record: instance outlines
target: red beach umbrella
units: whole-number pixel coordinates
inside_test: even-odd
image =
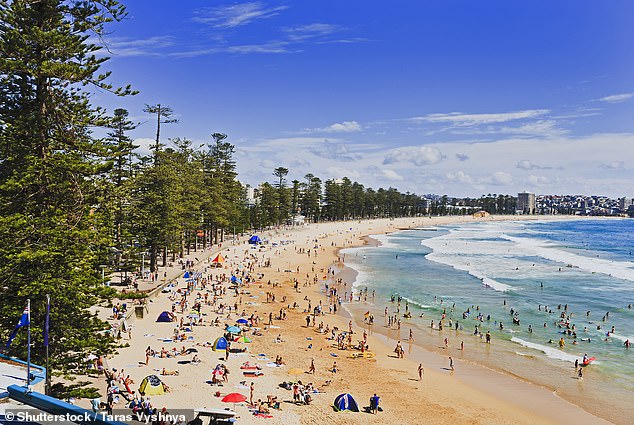
[[[247,397],[239,393],[232,393],[225,395],[221,400],[222,402],[233,403],[238,403],[243,402],[247,400]]]
[[[233,409],[235,412],[236,408],[236,403],[238,403],[243,402],[247,400],[247,397],[239,393],[230,393],[226,395],[221,399],[222,402],[233,403],[234,405]]]

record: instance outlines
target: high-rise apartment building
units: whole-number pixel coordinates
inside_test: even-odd
[[[516,212],[520,214],[535,214],[536,207],[535,197],[535,193],[526,192],[518,193],[518,199],[516,208]]]

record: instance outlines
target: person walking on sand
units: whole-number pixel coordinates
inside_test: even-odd
[[[418,366],[418,371],[419,381],[423,381],[422,380],[424,373],[424,369],[422,364],[421,362]]]
[[[145,354],[146,358],[145,363],[145,365],[148,365],[150,356],[151,356],[151,351],[152,351],[150,346],[149,345],[146,349]]]
[[[253,405],[253,400],[254,386],[254,382],[251,382],[250,387],[250,391],[249,404],[252,405]]]
[[[453,360],[451,356],[449,356],[449,367],[451,371],[452,371],[456,370],[454,368],[454,364]]]
[[[314,374],[315,373],[315,369],[314,358],[311,358],[311,362],[308,373]]]

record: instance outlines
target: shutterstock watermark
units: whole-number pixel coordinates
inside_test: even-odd
[[[10,425],[27,424],[31,425],[36,424],[48,425],[61,424],[93,423],[116,422],[131,424],[185,424],[192,419],[196,418],[197,414],[193,409],[168,411],[167,410],[148,412],[133,412],[129,409],[123,410],[113,410],[112,415],[105,412],[99,412],[95,413],[87,411],[73,412],[66,412],[58,414],[54,414],[34,409],[28,409],[5,409],[4,414],[0,413],[0,423]],[[232,415],[232,413],[220,410],[220,417],[227,415]]]

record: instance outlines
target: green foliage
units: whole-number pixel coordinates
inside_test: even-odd
[[[83,398],[90,399],[99,398],[100,394],[97,389],[90,387],[86,387],[92,383],[85,380],[77,383],[66,385],[59,383],[52,385],[51,390],[51,396],[63,400],[71,398]]]
[[[44,321],[46,293],[50,294],[52,301],[50,337],[51,367],[63,371],[84,370],[86,354],[94,352],[105,354],[112,351],[112,339],[99,333],[106,325],[89,312],[88,308],[98,301],[97,294],[101,279],[97,270],[105,232],[95,208],[100,199],[98,182],[104,172],[108,149],[104,142],[91,136],[91,129],[106,123],[100,110],[91,106],[88,94],[83,87],[90,84],[122,95],[131,93],[130,88],[114,89],[106,81],[108,74],[98,74],[99,68],[106,59],[95,56],[98,47],[88,42],[89,33],[102,34],[106,23],[124,17],[125,9],[115,1],[65,1],[45,0],[37,1],[0,1],[0,161],[0,288],[0,336],[4,337],[14,326],[29,297],[32,307],[33,361],[43,363],[42,328]],[[25,358],[25,332],[20,332],[9,353]]]

